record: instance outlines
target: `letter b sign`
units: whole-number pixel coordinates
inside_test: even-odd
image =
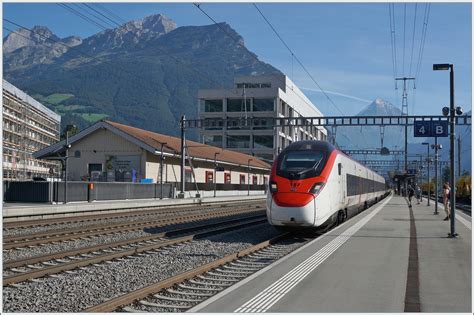
[[[435,137],[447,137],[448,135],[448,121],[439,121],[437,122],[432,122],[433,126],[432,127],[432,136]]]

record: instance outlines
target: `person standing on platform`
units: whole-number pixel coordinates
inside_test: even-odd
[[[417,205],[418,203],[419,205],[422,200],[421,197],[422,199],[422,192],[420,187],[418,186],[420,185],[416,185],[415,190],[416,197],[417,201]]]
[[[443,186],[443,200],[444,208],[446,213],[446,217],[442,220],[446,221],[449,220],[450,216],[450,207],[449,203],[450,197],[450,187],[448,183],[445,183]]]
[[[409,204],[411,208],[412,202],[411,202],[413,195],[414,197],[415,191],[412,185],[411,184],[408,188],[408,192]]]

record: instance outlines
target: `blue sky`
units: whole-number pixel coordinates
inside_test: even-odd
[[[274,3],[260,3],[259,7],[320,85],[345,114],[354,115],[379,96],[399,107],[401,100],[401,88],[395,92],[391,50],[389,12],[388,3],[306,3],[302,4]],[[449,103],[449,72],[432,72],[432,63],[453,63],[455,67],[455,82],[456,104],[469,110],[471,106],[471,3],[432,3],[429,17],[426,40],[416,90],[409,89],[409,114],[441,114],[440,108]],[[251,3],[220,4],[204,3],[201,7],[218,21],[226,22],[244,37],[247,48],[257,54],[261,60],[271,64],[289,76],[326,115],[340,115],[312,81],[292,59],[290,54],[274,34]],[[3,16],[25,26],[45,25],[60,37],[75,35],[87,38],[100,30],[54,3],[19,3],[13,4],[3,3]],[[126,20],[138,19],[148,15],[161,13],[174,20],[178,26],[197,25],[208,25],[212,22],[190,3],[175,4],[157,3],[130,4],[126,3],[106,3],[105,6]],[[398,76],[409,75],[415,3],[406,3],[405,54],[405,72],[403,73],[403,31],[405,3],[395,3],[395,12]],[[417,15],[412,72],[412,76],[417,64],[425,4],[420,2],[417,6]],[[13,27],[4,22],[4,26]]]

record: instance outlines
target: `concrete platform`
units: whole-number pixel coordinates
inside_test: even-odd
[[[231,202],[250,201],[254,200],[263,201],[266,197],[265,193],[260,195],[240,196],[225,196],[198,198],[170,199],[162,199],[164,200],[155,199],[125,200],[109,201],[95,201],[91,203],[85,202],[72,202],[67,204],[23,203],[4,203],[2,213],[4,222],[55,217],[81,215],[95,213],[108,213],[129,210],[133,208],[162,207],[184,206],[194,204],[213,204],[225,202]]]
[[[443,215],[433,216],[434,207],[414,204],[411,214],[406,199],[399,196],[391,196],[321,237],[316,239],[285,258],[269,266],[190,310],[190,312],[312,312],[402,312],[417,309],[423,312],[471,312],[471,218],[461,213],[457,222],[458,239],[448,239],[449,221],[442,221]]]

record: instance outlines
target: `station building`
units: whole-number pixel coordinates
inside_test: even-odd
[[[157,183],[161,182],[160,174],[163,173],[163,183],[180,183],[181,138],[169,136],[110,121],[104,120],[96,123],[74,135],[69,137],[68,180],[73,181],[133,182],[149,182]],[[186,140],[187,152],[185,182],[208,183],[214,183],[214,173],[216,177],[216,183],[233,184],[249,184],[262,185],[267,183],[270,169],[270,165],[259,159],[245,154]],[[36,152],[34,156],[42,160],[53,159],[65,155],[65,139],[55,144]],[[163,172],[160,171],[162,149],[163,151]],[[214,172],[216,164],[218,171]]]
[[[2,81],[3,101],[2,109],[3,115],[3,138],[2,142],[3,150],[3,180],[29,180],[35,177],[40,177],[45,178],[49,177],[50,169],[57,167],[57,162],[34,159],[32,153],[59,141],[60,137],[60,127],[61,117],[24,92],[5,80]]]
[[[271,76],[250,76],[236,77],[234,81],[234,87],[227,89],[204,89],[198,91],[198,111],[200,119],[248,117],[267,118],[289,117],[293,118],[308,117],[322,117],[323,115],[295,84],[286,75],[273,75]],[[227,125],[217,126],[207,126],[200,131],[200,141],[203,143],[244,153],[258,157],[267,161],[272,161],[281,150],[293,142],[300,140],[327,140],[327,130],[323,127],[308,126],[302,127],[284,127],[274,128],[269,120],[266,125],[263,118],[260,125],[252,127],[236,127]]]

